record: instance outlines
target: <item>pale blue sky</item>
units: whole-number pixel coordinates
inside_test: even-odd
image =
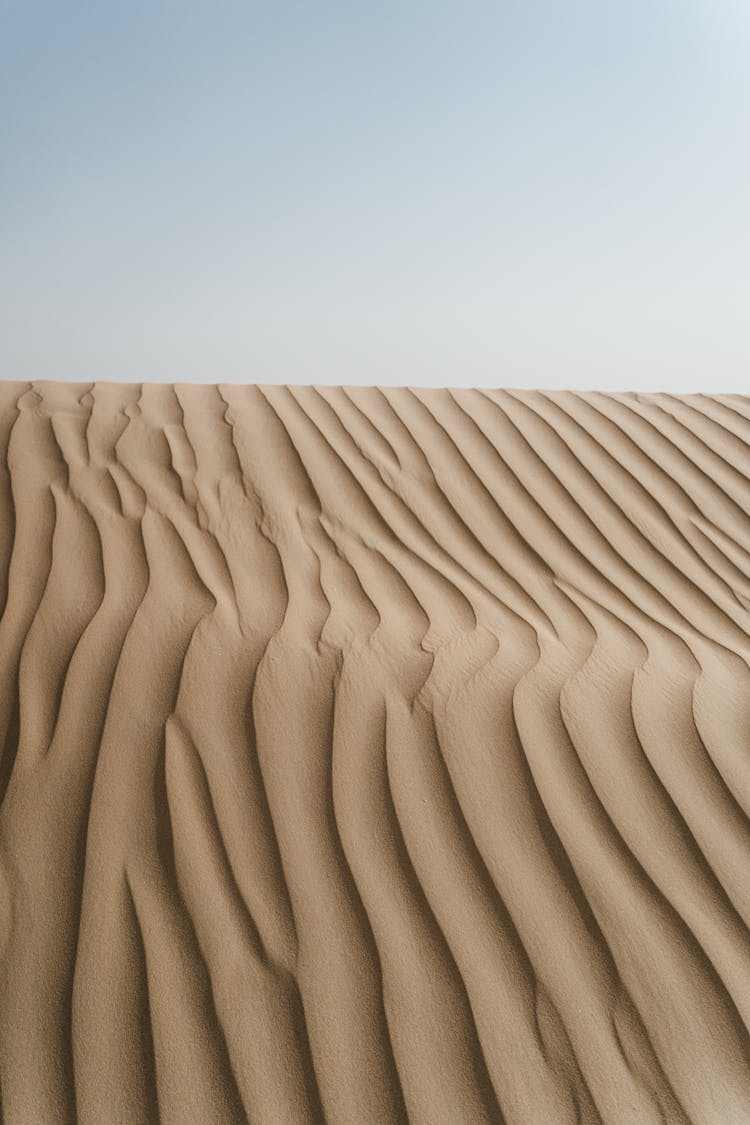
[[[750,5],[743,0],[679,0],[380,3],[123,3],[0,1],[0,377],[484,384],[750,390]]]

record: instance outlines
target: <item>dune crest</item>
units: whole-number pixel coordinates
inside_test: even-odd
[[[750,1119],[750,398],[705,396],[240,386],[73,384],[0,384],[0,1113],[4,1125],[135,1123],[294,1125],[489,1125],[694,1123],[741,1125]]]

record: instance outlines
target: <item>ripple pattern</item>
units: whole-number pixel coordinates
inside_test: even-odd
[[[39,382],[0,384],[0,1119],[7,1125],[234,1125],[595,1125],[748,1125],[750,1102],[750,397],[623,394]]]

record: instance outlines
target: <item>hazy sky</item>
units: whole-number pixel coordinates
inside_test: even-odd
[[[227,3],[0,1],[0,376],[7,378],[133,378],[309,382],[472,383],[750,390],[750,5],[744,0],[521,0],[517,2]]]

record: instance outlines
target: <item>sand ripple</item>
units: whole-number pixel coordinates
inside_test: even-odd
[[[0,1115],[5,1125],[169,1123],[539,1125],[750,1122],[750,399],[733,397],[366,389],[4,383],[0,391]]]

